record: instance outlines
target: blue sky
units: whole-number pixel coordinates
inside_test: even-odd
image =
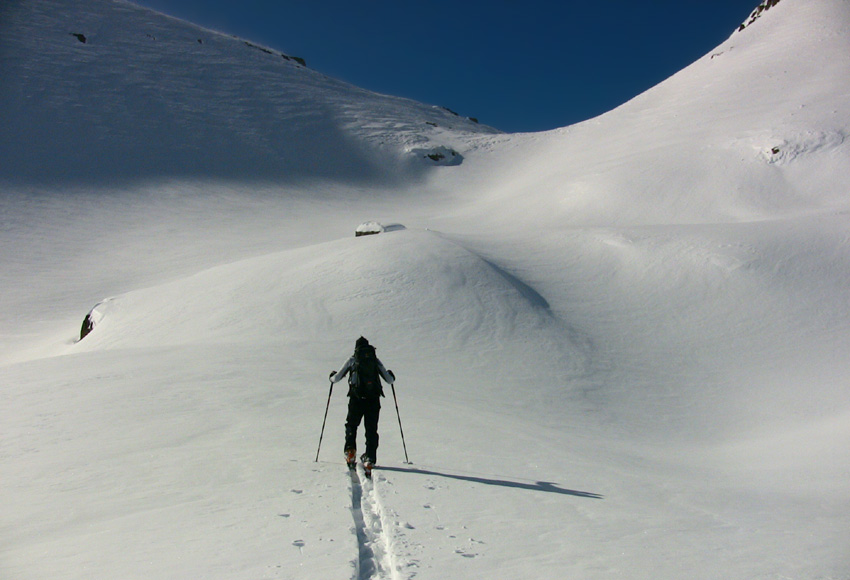
[[[377,0],[359,2],[332,0],[131,0],[135,3],[214,29],[249,39],[305,59],[310,68],[366,89],[448,107],[462,115],[478,118],[481,122],[511,132],[553,129],[588,119],[612,109],[677,72],[724,41],[760,2],[756,0],[619,0],[576,2],[569,1],[507,0],[438,2]]]

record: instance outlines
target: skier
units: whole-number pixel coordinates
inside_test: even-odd
[[[351,469],[356,464],[356,433],[361,421],[364,420],[366,447],[365,453],[361,457],[366,475],[371,477],[371,471],[376,461],[376,453],[379,441],[378,424],[381,405],[380,398],[383,394],[380,378],[391,385],[395,380],[394,374],[387,370],[375,354],[375,348],[362,336],[356,340],[354,353],[339,370],[330,372],[330,380],[334,383],[338,382],[347,374],[349,378],[349,402],[347,415],[344,451],[346,462]]]

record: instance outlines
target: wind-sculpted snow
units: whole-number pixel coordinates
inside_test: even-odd
[[[432,231],[403,230],[372,236],[345,239],[256,258],[210,269],[185,279],[111,298],[97,307],[99,321],[94,331],[68,352],[190,344],[202,337],[204,343],[245,343],[259,339],[313,341],[328,335],[392,337],[393,344],[408,344],[425,358],[448,348],[475,368],[505,349],[521,348],[513,354],[517,374],[532,372],[541,359],[564,363],[563,372],[582,374],[586,355],[580,342],[573,345],[562,333],[563,324],[553,317],[544,298],[531,287],[486,260]],[[536,337],[534,345],[513,346],[531,334]],[[440,337],[436,343],[422,337]]]
[[[581,124],[541,134],[496,135],[444,110],[362,91],[308,70],[279,51],[219,35],[116,1],[0,2],[3,121],[0,125],[0,382],[2,389],[0,576],[22,580],[193,578],[215,579],[388,577],[395,579],[540,578],[706,580],[847,578],[850,441],[850,208],[846,176],[850,161],[850,3],[843,0],[783,0],[691,66],[612,112]],[[398,379],[384,401],[374,483],[351,479],[342,460],[347,387],[327,383],[364,334]],[[354,237],[365,220],[387,225],[379,235]],[[96,324],[82,341],[79,326],[88,311]],[[328,412],[319,461],[314,461],[324,411]],[[446,166],[453,150],[463,163]]]
[[[539,134],[521,135],[490,146],[476,171],[448,176],[457,188],[475,187],[496,204],[516,204],[504,223],[532,227],[636,225],[737,222],[785,217],[787,208],[827,211],[846,196],[846,185],[834,175],[839,166],[850,167],[850,147],[845,137],[850,129],[850,95],[844,87],[850,75],[850,39],[846,33],[850,26],[847,4],[840,0],[785,0],[764,13],[753,28],[734,35],[712,52],[663,82],[607,114],[570,127]]]
[[[323,179],[362,184],[398,183],[420,178],[434,164],[446,164],[415,153],[420,149],[439,151],[462,146],[462,135],[496,132],[440,108],[364,91],[305,68],[300,62],[278,51],[184,23],[123,2],[96,0],[80,3],[61,0],[8,3],[2,9],[4,32],[0,42],[5,79],[0,88],[0,108],[7,112],[0,130],[0,180],[29,183],[130,184],[166,178],[209,178],[296,182]]]

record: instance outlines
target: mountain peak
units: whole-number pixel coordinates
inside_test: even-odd
[[[755,8],[748,18],[739,26],[738,31],[742,31],[755,22],[768,10],[778,4],[781,0],[765,0]]]

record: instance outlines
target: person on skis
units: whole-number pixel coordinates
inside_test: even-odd
[[[367,475],[371,475],[371,470],[376,461],[376,454],[379,441],[378,424],[381,405],[380,398],[384,396],[380,378],[390,384],[394,383],[395,377],[392,371],[388,371],[376,356],[374,346],[370,345],[367,339],[362,336],[356,340],[354,353],[339,370],[330,372],[330,380],[335,384],[348,374],[349,389],[348,393],[349,401],[345,427],[345,441],[344,450],[346,462],[351,469],[356,464],[356,436],[361,420],[364,421],[366,445],[365,453],[361,457]]]

